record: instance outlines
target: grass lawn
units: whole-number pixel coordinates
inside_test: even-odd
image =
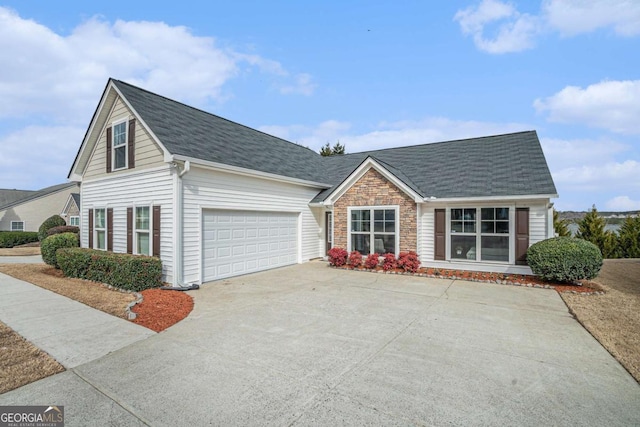
[[[40,246],[21,246],[23,247],[5,248],[0,248],[0,256],[22,256],[41,255]]]
[[[594,281],[601,285],[606,294],[602,295],[585,295],[562,293],[561,296],[569,308],[585,328],[640,382],[640,259],[606,260],[599,275]]]

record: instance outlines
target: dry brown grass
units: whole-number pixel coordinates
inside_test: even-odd
[[[0,256],[24,256],[39,255],[41,254],[39,246],[20,246],[22,247],[6,248],[0,248]]]
[[[64,371],[64,367],[56,361],[50,356],[27,341],[4,324],[0,322],[0,394],[4,393],[24,385],[60,372]]]
[[[640,382],[640,259],[623,259],[619,260],[605,260],[604,264],[599,276],[595,280],[607,292],[603,295],[592,295],[588,296],[564,293],[561,295],[566,304],[585,328]]]
[[[67,278],[63,276],[61,271],[45,264],[1,264],[0,272],[25,281],[78,301],[106,313],[126,319],[126,308],[129,303],[135,300],[135,297],[131,294],[109,289],[102,284],[80,279]]]

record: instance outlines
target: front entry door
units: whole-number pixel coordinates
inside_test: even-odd
[[[333,228],[333,216],[332,212],[326,212],[326,219],[325,223],[326,239],[325,238],[326,244],[326,251],[328,254],[328,251],[332,248]]]

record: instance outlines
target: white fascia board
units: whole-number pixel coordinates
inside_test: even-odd
[[[150,135],[154,142],[160,147],[163,152],[165,161],[167,161],[167,158],[171,157],[171,153],[167,149],[161,142],[151,129],[131,105],[123,94],[118,90],[117,86],[113,85],[113,82],[110,83],[113,89],[140,123],[141,123]]]
[[[243,168],[215,162],[208,161],[187,156],[177,155],[173,155],[172,158],[177,161],[190,161],[194,167],[194,165],[210,169],[216,170],[247,176],[294,184],[315,188],[320,188],[324,189],[332,187],[328,184],[294,178],[275,174]]]
[[[547,194],[535,195],[502,196],[471,197],[449,198],[424,198],[423,202],[430,203],[455,203],[478,202],[505,201],[534,200],[557,198],[558,195]]]
[[[325,199],[324,204],[331,205],[338,199],[361,178],[363,177],[368,170],[372,168],[379,172],[386,179],[412,198],[417,203],[424,201],[424,198],[409,187],[383,166],[372,158],[370,156]]]

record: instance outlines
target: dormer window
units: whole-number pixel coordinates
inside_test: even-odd
[[[113,148],[112,152],[113,158],[113,169],[115,170],[127,168],[127,122],[123,121],[114,125],[112,134],[113,142],[112,146]]]

